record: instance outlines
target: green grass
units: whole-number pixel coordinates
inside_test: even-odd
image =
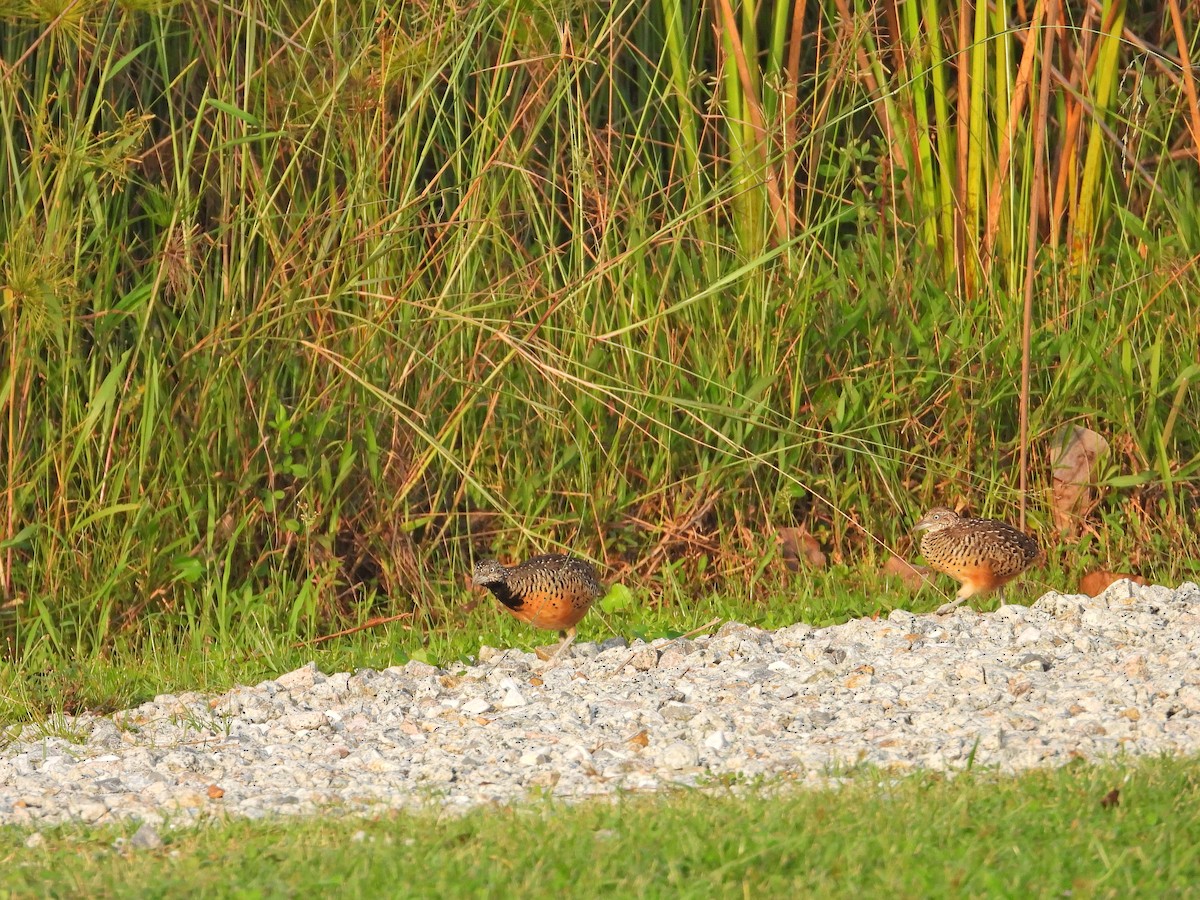
[[[253,4],[0,0],[0,719],[66,729],[61,713],[128,706],[157,693],[256,682],[315,659],[324,670],[465,658],[483,643],[529,647],[543,640],[462,587],[473,558],[572,549],[630,589],[633,603],[589,615],[582,638],[680,633],[716,617],[769,626],[939,606],[941,594],[911,595],[874,575],[888,551],[912,556],[908,527],[924,507],[949,503],[1012,520],[1022,499],[1051,560],[1017,596],[1072,586],[1086,567],[1138,572],[1166,584],[1200,577],[1200,394],[1196,394],[1200,233],[1190,111],[1173,30],[1160,9],[1058,24],[1045,122],[1012,107],[1028,24],[989,10],[935,2],[880,5],[879,16],[845,16],[838,3],[704,4],[532,0]],[[1186,766],[1139,767],[1126,805],[1098,812],[1094,799],[1108,775],[1066,773],[1013,784],[975,776],[948,786],[923,778],[880,793],[866,780],[842,793],[711,805],[688,796],[552,812],[572,824],[560,843],[527,840],[551,830],[546,809],[350,824],[245,825],[177,837],[178,859],[100,854],[105,840],[75,833],[0,869],[18,893],[217,892],[230,871],[245,872],[247,895],[298,893],[322,884],[365,895],[421,878],[426,893],[473,883],[483,895],[616,885],[623,893],[724,894],[870,890],[914,895],[1182,893],[1195,839]],[[1056,536],[1047,504],[1051,437],[1067,422],[1098,430],[1111,446],[1094,473],[1095,504],[1074,512],[1078,535]],[[1029,362],[1029,492],[1019,495],[1023,283],[1035,287]],[[777,552],[780,527],[808,529],[832,562],[827,571],[788,575]],[[1029,228],[1035,135],[1044,126],[1056,185]],[[314,645],[312,639],[400,613],[410,619]],[[1149,54],[1117,39],[1122,27],[1165,53]],[[1196,44],[1197,10],[1185,8],[1184,33]]]
[[[733,791],[719,787],[572,805],[541,802],[456,815],[432,808],[362,820],[355,817],[226,824],[161,832],[168,844],[158,851],[118,850],[116,829],[57,828],[46,831],[42,847],[25,849],[26,830],[0,830],[0,890],[15,896],[333,896],[490,897],[521,896],[837,897],[1180,897],[1192,895],[1200,878],[1200,779],[1195,760],[1158,760],[1094,767],[1081,764],[1009,778],[978,771],[948,779],[930,773],[893,781],[879,772],[852,772],[839,790],[805,790],[783,783]],[[1116,788],[1117,802],[1102,802]]]
[[[1011,180],[995,159],[1007,89],[974,78],[971,109],[948,108],[958,41],[899,66],[883,31],[845,33],[846,16],[815,8],[790,31],[785,3],[760,22],[747,4],[715,34],[704,5],[567,2],[352,4],[263,0],[250,11],[193,2],[104,4],[14,0],[0,9],[0,539],[0,705],[10,711],[121,704],[163,688],[220,686],[293,666],[310,654],[292,645],[384,615],[411,614],[413,631],[340,640],[315,652],[341,667],[416,652],[449,659],[489,643],[530,640],[514,627],[464,623],[462,574],[481,553],[517,557],[567,548],[600,562],[638,601],[614,630],[688,628],[708,613],[757,621],[820,620],[876,609],[869,576],[888,550],[911,553],[907,529],[924,507],[963,500],[973,513],[1013,518],[1021,498],[1043,543],[1056,543],[1046,502],[1051,437],[1064,422],[1088,424],[1111,442],[1094,475],[1096,504],[1075,513],[1079,532],[1051,554],[1070,571],[1087,559],[1171,582],[1193,576],[1200,553],[1200,395],[1196,394],[1200,235],[1193,162],[1165,152],[1187,141],[1189,121],[1169,58],[1155,59],[1129,86],[1129,121],[1109,123],[1154,166],[1123,186],[1115,145],[1084,118],[1089,179],[1071,189],[1068,211],[1086,194],[1099,223],[1062,255],[1052,240],[1038,255],[1032,344],[1029,493],[1018,493],[1021,328],[1021,185],[1030,184],[1027,121],[1015,128]],[[886,123],[915,122],[932,86],[939,141],[950,141],[960,115],[995,123],[988,144],[972,146],[973,191],[998,175],[1005,192],[995,268],[959,284],[948,262],[984,256],[973,226],[948,242],[950,171],[901,173],[919,160],[948,167],[956,155],[906,125],[885,141]],[[807,527],[837,567],[810,601],[779,572],[777,528]],[[976,75],[1008,57],[1023,29],[992,24],[970,65]],[[1052,148],[1088,86],[1054,89]],[[1088,33],[1067,22],[1061,58],[1086,61]],[[1162,26],[1146,13],[1125,23],[1165,47]],[[867,49],[879,91],[869,92],[855,50]],[[725,53],[740,50],[748,77],[735,77]],[[1123,63],[1105,41],[1105,79]],[[924,22],[953,4],[924,3]]]
[[[192,690],[219,693],[236,684],[255,684],[314,661],[323,672],[398,666],[414,657],[440,666],[475,656],[482,644],[530,650],[551,640],[547,632],[538,632],[510,618],[488,594],[462,592],[445,600],[445,616],[436,622],[409,620],[382,624],[327,641],[297,644],[291,637],[249,625],[220,642],[197,631],[182,633],[158,632],[140,641],[118,641],[105,653],[64,660],[51,651],[26,655],[34,663],[26,668],[0,664],[0,728],[24,722],[46,723],[58,716],[87,710],[109,712],[137,705],[158,694]],[[919,592],[863,566],[832,565],[828,568],[755,579],[750,590],[740,594],[695,593],[686,579],[672,579],[672,567],[664,567],[653,588],[636,591],[618,601],[602,600],[580,624],[579,639],[601,641],[611,636],[646,639],[678,635],[717,619],[774,629],[802,621],[818,626],[836,624],[857,616],[886,615],[896,607],[919,613],[930,613],[954,594],[949,578]],[[1053,565],[1032,571],[1007,591],[1006,602],[1029,603],[1049,589],[1072,590],[1080,570]],[[980,611],[994,609],[999,601],[992,595],[971,604]]]

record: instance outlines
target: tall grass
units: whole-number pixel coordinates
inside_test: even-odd
[[[1014,502],[1021,313],[1012,301],[1033,164],[1012,61],[1045,33],[977,9],[971,28],[932,1],[897,6],[881,20],[843,2],[772,7],[668,3],[288,4],[264,1],[237,8],[208,5],[7,4],[0,30],[0,197],[2,488],[0,575],[10,658],[23,664],[159,634],[252,645],[262,632],[306,637],[378,611],[411,612],[426,629],[444,625],[472,554],[573,548],[653,593],[669,582],[739,589],[770,571],[776,526],[805,524],[839,561],[911,551],[904,532],[921,505],[967,499],[976,512],[1006,514]],[[1030,392],[1036,488],[1044,487],[1046,439],[1063,421],[1084,421],[1113,440],[1104,505],[1088,519],[1097,554],[1177,579],[1196,555],[1197,400],[1195,160],[1173,153],[1189,122],[1170,51],[1138,51],[1117,11],[1096,20],[1060,21],[1051,148],[1078,147],[1050,161],[1056,188],[1038,257]],[[1116,122],[1114,84],[1137,67],[1138,115]],[[1118,184],[1119,162],[1136,139],[1138,178]],[[1135,23],[1158,41],[1169,20]],[[1071,237],[1064,255],[1055,236],[1065,216]],[[1043,530],[1049,517],[1035,501],[1032,522]]]

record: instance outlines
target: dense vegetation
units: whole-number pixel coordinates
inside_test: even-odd
[[[1124,3],[1044,3],[1025,11],[924,2],[750,4],[535,2],[198,3],[7,0],[0,4],[0,590],[9,662],[23,668],[133,648],[303,640],[379,615],[411,612],[425,637],[462,624],[468,560],[485,550],[509,557],[566,547],[604,562],[643,605],[671,606],[701,591],[764,599],[790,576],[778,560],[777,528],[806,528],[844,573],[914,552],[905,531],[923,506],[946,501],[1015,520],[1020,502],[1023,300],[1029,289],[1027,516],[1064,572],[1095,562],[1172,581],[1196,575],[1200,419],[1195,260],[1200,251],[1197,163],[1196,10],[1126,11]],[[1046,504],[1052,437],[1073,422],[1106,437],[1094,502],[1075,511],[1078,534],[1058,542]]]

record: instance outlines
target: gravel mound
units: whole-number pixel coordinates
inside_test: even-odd
[[[896,772],[986,766],[1008,771],[1123,755],[1200,752],[1200,588],[1188,582],[1175,589],[1119,582],[1098,598],[1048,593],[1031,607],[1007,606],[984,616],[965,608],[945,618],[894,611],[885,620],[860,619],[820,630],[801,623],[772,632],[727,622],[713,636],[628,644],[622,639],[576,646],[574,655],[549,670],[530,653],[482,647],[477,663],[440,669],[418,662],[385,670],[323,675],[313,664],[252,687],[238,687],[220,696],[168,695],[109,717],[83,715],[48,728],[30,725],[0,750],[0,824],[102,823],[134,817],[152,826],[224,815],[252,817],[333,810],[355,812],[432,803],[458,808],[543,794],[574,798],[719,780],[776,777],[823,785],[843,766],[866,763]]]

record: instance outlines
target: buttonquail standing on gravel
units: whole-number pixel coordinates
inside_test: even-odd
[[[516,618],[537,628],[559,631],[562,642],[550,658],[551,663],[557,659],[576,638],[576,625],[605,590],[592,566],[582,559],[561,554],[549,554],[534,557],[519,565],[506,567],[494,559],[483,559],[476,564],[472,577],[473,583],[487,588],[504,606]],[[538,655],[544,659],[543,652],[539,648]]]
[[[956,578],[961,584],[956,600],[939,608],[937,615],[949,613],[973,595],[999,588],[1023,572],[1039,558],[1041,551],[1034,538],[1000,521],[962,517],[948,507],[936,507],[927,512],[914,526],[913,531],[925,531],[918,548],[933,569]]]

